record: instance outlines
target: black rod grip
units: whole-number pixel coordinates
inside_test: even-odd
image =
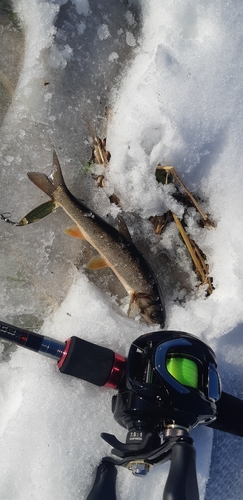
[[[97,468],[96,474],[95,481],[91,490],[86,500],[117,500],[116,493],[116,481],[117,471],[114,465],[110,462],[105,462],[103,461]]]
[[[112,370],[114,362],[115,354],[112,350],[89,342],[74,336],[70,338],[70,343],[67,354],[63,362],[61,360],[59,364],[59,368],[61,372],[84,380],[98,386],[102,386],[106,384]]]
[[[183,441],[173,445],[171,453],[171,464],[163,495],[163,500],[199,500],[199,494],[196,471],[196,459],[195,461],[196,454],[194,446],[187,442]]]

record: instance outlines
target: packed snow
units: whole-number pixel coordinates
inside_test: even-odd
[[[243,154],[242,125],[243,120],[242,1],[174,0],[101,1],[85,0],[13,0],[14,17],[1,10],[1,84],[9,90],[3,71],[13,90],[10,104],[1,88],[0,133],[1,184],[0,211],[16,221],[48,198],[27,179],[28,170],[51,173],[53,148],[57,151],[66,182],[70,190],[103,217],[111,216],[114,223],[119,209],[108,200],[113,192],[119,197],[125,219],[135,242],[145,254],[162,284],[167,315],[166,328],[189,332],[206,342],[215,350],[224,390],[243,399],[243,363],[242,330],[243,314],[242,191],[243,171],[241,167]],[[54,361],[37,354],[1,341],[0,497],[5,500],[66,500],[85,499],[92,484],[95,468],[103,456],[110,454],[110,448],[100,437],[100,432],[111,432],[124,442],[127,433],[114,421],[111,409],[112,390],[96,387],[60,373]],[[1,287],[1,320],[63,341],[73,335],[110,348],[126,356],[132,341],[140,335],[153,330],[138,317],[127,317],[128,300],[110,271],[92,273],[84,267],[93,253],[87,243],[66,237],[62,229],[71,224],[69,218],[59,209],[39,222],[26,227],[14,227],[1,221]],[[201,426],[192,431],[197,453],[197,473],[201,500],[234,500],[242,497],[242,471],[243,449],[242,439]],[[170,224],[161,236],[155,234],[149,218],[171,210],[181,218],[183,206],[172,197],[173,187],[160,185],[154,176],[157,164],[174,166],[188,188],[199,196],[203,207],[215,222],[215,229],[199,228],[194,208],[188,214],[187,224],[191,236],[206,255],[214,286],[213,294],[207,298],[194,272],[190,259],[174,224]],[[117,500],[161,499],[170,464],[156,466],[144,479],[139,479],[123,468],[118,471]],[[107,148],[112,155],[108,167],[88,167],[94,133],[107,139]],[[105,188],[98,188],[92,174],[105,174]],[[18,62],[12,55],[18,50]],[[6,43],[7,30],[11,41]]]

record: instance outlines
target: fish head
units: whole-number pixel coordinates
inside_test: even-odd
[[[134,301],[138,308],[140,313],[144,318],[149,325],[155,324],[159,324],[163,329],[165,322],[165,310],[163,305],[158,297],[156,297],[152,294],[138,293],[134,295]]]

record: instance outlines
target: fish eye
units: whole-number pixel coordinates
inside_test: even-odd
[[[150,317],[152,320],[157,320],[159,318],[159,314],[155,311],[153,312],[151,312]]]

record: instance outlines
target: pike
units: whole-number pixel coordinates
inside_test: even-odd
[[[98,269],[104,267],[109,267],[114,273],[120,281],[127,292],[130,296],[130,301],[129,312],[133,302],[137,307],[139,312],[144,318],[148,324],[158,324],[164,327],[165,317],[165,312],[162,292],[159,285],[149,264],[141,254],[132,241],[131,237],[124,221],[122,219],[123,231],[119,231],[109,224],[93,211],[92,211],[83,203],[77,200],[68,189],[64,181],[59,161],[54,150],[53,157],[53,165],[56,169],[49,177],[42,173],[32,172],[28,172],[28,176],[31,181],[51,198],[55,207],[60,206],[75,223],[75,227],[66,230],[67,234],[84,239],[98,252],[99,256],[91,259],[87,266],[90,269]]]

